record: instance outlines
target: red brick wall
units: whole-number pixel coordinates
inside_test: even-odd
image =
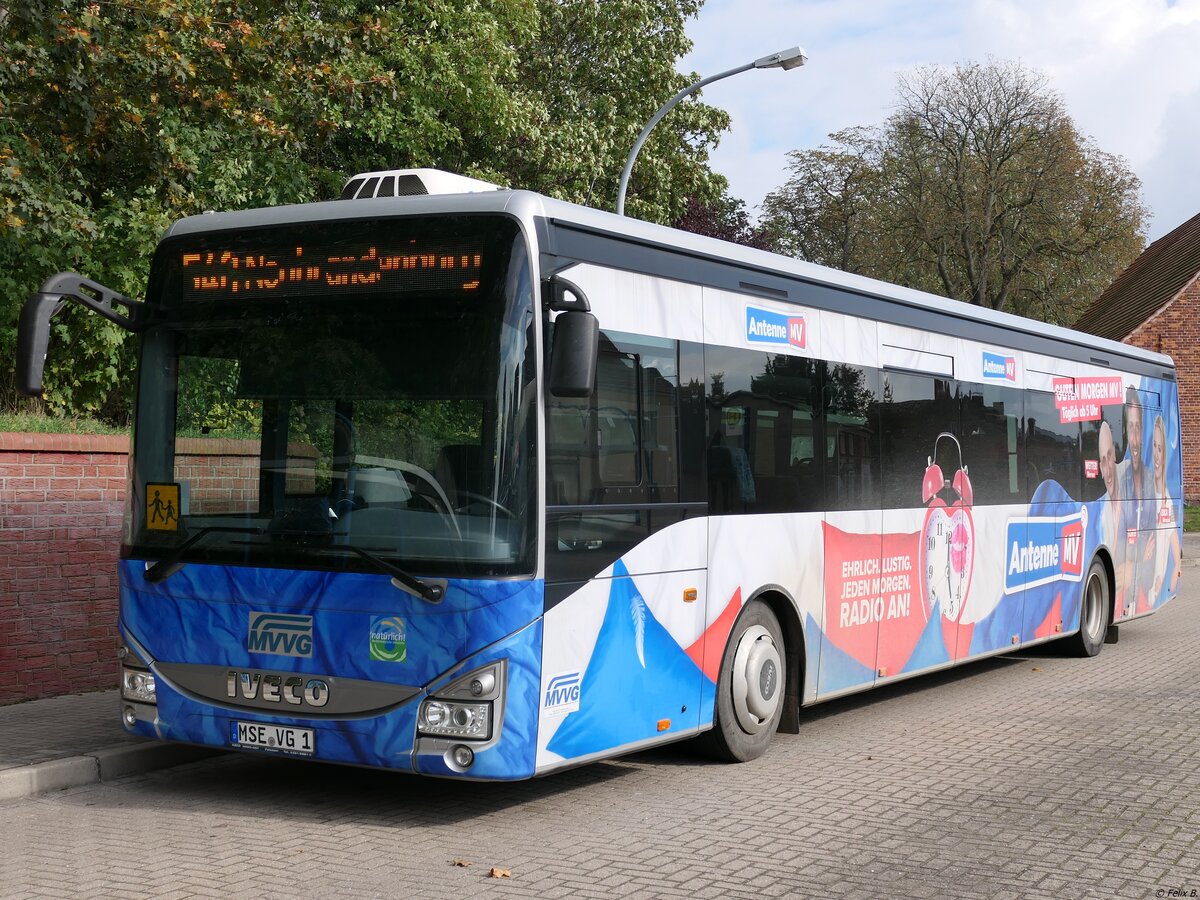
[[[116,686],[117,564],[126,489],[128,445],[126,437],[0,433],[0,704]],[[181,439],[175,477],[193,484],[192,510],[209,512],[257,508],[259,455],[257,440]],[[310,459],[316,456],[314,448],[295,444],[288,456]],[[300,482],[313,483],[300,472]]]
[[[0,704],[116,686],[117,558],[126,481],[128,440],[123,437],[0,433]]]
[[[1175,362],[1179,389],[1183,456],[1184,496],[1189,503],[1200,502],[1200,274],[1169,303],[1126,338],[1125,342],[1145,349],[1170,355]]]

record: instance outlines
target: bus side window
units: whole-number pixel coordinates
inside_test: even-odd
[[[1021,432],[1023,409],[1023,393],[1019,388],[963,382],[959,387],[963,455],[970,472],[975,506],[1023,503],[1025,499],[1025,453]]]
[[[832,510],[878,509],[880,501],[879,416],[880,372],[874,369],[866,369],[844,364],[834,364],[827,367],[824,379],[825,412],[824,419],[826,452],[825,471],[827,507]]]
[[[946,378],[902,372],[886,372],[884,376],[883,397],[880,409],[883,509],[917,508],[923,505],[923,480],[931,461],[937,463],[950,478],[960,462],[952,441],[937,439],[940,433],[959,435],[959,413],[954,383]],[[971,460],[964,455],[960,461],[969,468]]]
[[[1025,417],[1024,430],[1029,476],[1027,485],[1028,499],[1032,498],[1040,484],[1049,481],[1057,482],[1071,498],[1079,498],[1082,472],[1081,428],[1079,423],[1063,423],[1053,393],[1029,390],[1025,393],[1024,413]]]
[[[679,495],[678,436],[678,342],[601,332],[595,391],[587,399],[548,397],[547,450],[549,504],[554,505],[677,501]]]
[[[805,357],[720,347],[706,348],[706,365],[708,369],[708,451],[709,504],[711,513],[774,513],[822,510],[824,498],[819,431],[813,410],[819,401],[817,361]]]

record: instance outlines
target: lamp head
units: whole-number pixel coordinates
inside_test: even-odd
[[[802,48],[797,46],[760,58],[754,62],[754,68],[780,68],[788,70],[802,66],[806,63],[807,58]]]

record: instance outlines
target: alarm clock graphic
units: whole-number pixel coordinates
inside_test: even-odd
[[[922,499],[926,509],[918,550],[918,569],[927,620],[940,610],[941,616],[953,623],[958,623],[962,615],[972,578],[975,537],[972,513],[973,493],[966,467],[963,463],[961,445],[953,434],[944,431],[935,438],[933,455],[928,458],[926,471],[922,480]],[[957,450],[958,467],[948,479],[936,461],[938,446],[941,441],[951,441]]]

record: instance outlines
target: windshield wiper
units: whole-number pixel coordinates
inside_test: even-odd
[[[209,534],[216,532],[244,534],[265,534],[267,529],[260,527],[232,526],[208,526],[200,529],[165,557],[155,562],[146,569],[144,575],[146,581],[153,583],[161,582],[182,569],[185,564],[180,561],[185,552]]]
[[[146,569],[144,576],[147,581],[153,583],[161,582],[183,568],[185,564],[180,561],[185,552],[209,534],[216,532],[260,535],[267,534],[283,537],[332,539],[334,533],[299,530],[273,530],[261,527],[209,526],[199,530],[167,556],[155,562]],[[348,550],[367,560],[398,582],[430,603],[440,603],[446,591],[442,585],[426,583],[372,552],[351,544],[322,547],[327,551]]]
[[[344,549],[349,550],[372,563],[406,587],[430,603],[440,603],[444,596],[445,591],[442,585],[427,583],[417,578],[372,552],[352,544],[338,545],[335,549],[340,550]]]
[[[430,603],[438,603],[443,599],[445,591],[442,585],[426,583],[373,552],[350,543],[331,544],[334,537],[348,537],[347,533],[321,530],[291,529],[272,529],[268,532],[273,536],[312,541],[319,541],[322,545],[318,549],[325,552],[337,552],[343,550],[348,550],[367,560],[398,582]]]

